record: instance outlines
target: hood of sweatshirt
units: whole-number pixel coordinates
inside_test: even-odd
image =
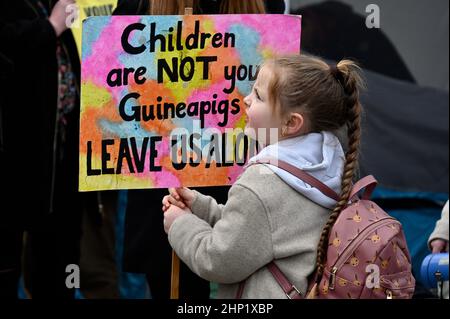
[[[257,155],[250,159],[249,164],[268,158],[273,158],[281,160],[303,170],[316,178],[325,184],[340,195],[341,189],[341,180],[345,163],[345,155],[342,147],[337,137],[332,132],[322,132],[320,133],[313,133],[281,141],[275,144],[266,147]],[[307,184],[293,175],[268,163],[267,165],[270,169],[289,185],[303,195],[319,205],[331,209],[336,205],[336,201],[323,194],[317,189]]]

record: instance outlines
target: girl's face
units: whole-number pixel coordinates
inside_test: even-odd
[[[269,95],[269,90],[268,86],[272,75],[270,67],[264,66],[260,71],[251,93],[243,99],[246,106],[246,111],[248,118],[245,133],[252,138],[257,140],[265,145],[269,145],[271,141],[276,142],[280,135],[281,131],[281,122],[274,106],[270,104]],[[271,131],[270,129],[277,129],[272,131],[274,136],[269,135]],[[265,133],[266,137],[262,141],[261,138]],[[262,134],[261,132],[266,132]]]

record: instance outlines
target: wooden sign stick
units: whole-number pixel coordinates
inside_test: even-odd
[[[179,286],[180,266],[180,260],[178,256],[176,255],[175,251],[172,251],[172,260],[171,281],[171,294],[170,299],[174,300],[175,299],[179,299]]]

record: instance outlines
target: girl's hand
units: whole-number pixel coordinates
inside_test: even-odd
[[[74,21],[77,17],[77,11],[75,11],[76,5],[74,0],[59,0],[55,5],[48,20],[52,25],[54,29],[57,36],[58,37],[66,30],[69,28]]]
[[[187,188],[170,188],[169,191],[170,195],[165,196],[162,201],[164,213],[172,204],[182,209],[188,208],[191,209],[194,201],[196,197],[195,192]]]
[[[165,211],[164,216],[164,229],[167,234],[169,233],[170,228],[175,220],[180,217],[186,214],[192,214],[192,212],[188,209],[181,209],[176,206],[172,205]]]
[[[432,247],[432,252],[433,254],[437,254],[445,251],[446,250],[447,242],[447,241],[440,239],[435,239],[430,243],[431,249]]]

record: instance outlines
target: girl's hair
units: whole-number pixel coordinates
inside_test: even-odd
[[[342,186],[339,200],[323,229],[318,247],[317,258],[317,283],[321,280],[323,273],[330,232],[340,213],[347,205],[350,196],[354,174],[357,167],[361,134],[361,118],[362,108],[360,102],[360,91],[365,85],[360,73],[361,69],[353,62],[346,59],[332,66],[317,58],[301,55],[273,59],[264,65],[271,67],[272,75],[269,84],[269,92],[270,102],[281,116],[297,111],[305,116],[305,123],[308,132],[336,131],[346,126],[348,138],[348,149],[346,153],[346,160],[342,180]]]
[[[189,6],[191,2],[195,13],[197,14],[201,13],[200,2],[199,0],[148,0],[150,4],[148,13],[152,15],[183,15],[185,11],[185,7]],[[222,0],[220,9],[220,13],[225,14],[260,14],[265,13],[265,9],[264,0]]]

